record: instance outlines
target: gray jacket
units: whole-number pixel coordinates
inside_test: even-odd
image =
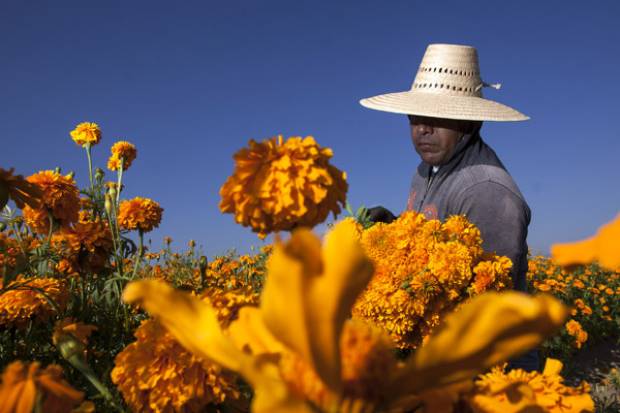
[[[443,220],[452,215],[464,215],[480,229],[485,250],[509,257],[513,263],[512,276],[515,290],[526,291],[527,258],[528,248],[526,241],[528,227],[531,215],[530,209],[517,186],[493,150],[483,141],[478,132],[471,135],[465,135],[455,148],[455,152],[448,163],[441,166],[438,172],[431,176],[431,167],[424,162],[420,163],[414,176],[408,201],[408,209],[423,213],[429,218],[436,218]]]

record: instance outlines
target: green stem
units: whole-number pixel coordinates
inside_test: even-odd
[[[133,271],[132,278],[133,279],[134,279],[137,271],[138,265],[142,257],[143,253],[143,231],[139,229],[139,242],[138,255],[136,259]]]
[[[122,156],[120,159],[120,163],[118,171],[117,190],[116,198],[115,203],[115,207],[118,208],[120,197],[121,188],[122,182],[124,158]]]
[[[84,147],[85,147],[87,155],[88,161],[88,166],[89,178],[90,182],[91,194],[95,193],[94,192],[94,186],[92,170],[92,164],[91,149],[91,145],[90,143],[86,143]]]

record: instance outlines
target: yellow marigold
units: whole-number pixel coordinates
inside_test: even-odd
[[[126,402],[134,412],[195,412],[204,411],[207,405],[221,403],[230,398],[237,399],[239,395],[233,374],[223,370],[217,365],[194,356],[178,343],[167,330],[154,320],[145,320],[135,332],[136,341],[128,346],[116,356],[115,365],[111,373],[112,382],[117,386]]]
[[[47,413],[62,413],[69,412],[80,404],[84,397],[83,393],[74,389],[63,379],[62,370],[60,366],[53,364],[42,369],[37,361],[26,364],[20,361],[14,361],[7,366],[2,375],[0,387],[0,412],[33,412],[38,399],[42,403],[40,411]]]
[[[291,137],[283,143],[282,135],[260,142],[250,140],[248,148],[243,148],[234,155],[236,165],[233,175],[229,177],[220,189],[221,200],[219,206],[222,213],[234,213],[236,223],[250,227],[262,237],[273,231],[287,231],[299,226],[312,227],[326,219],[330,212],[337,216],[344,205],[347,189],[346,174],[330,164],[329,160],[333,155],[331,149],[320,147],[311,136],[305,137]]]
[[[61,257],[68,260],[72,268],[87,272],[97,272],[103,269],[108,261],[109,257],[113,250],[113,243],[108,225],[100,221],[90,221],[86,222],[79,222],[72,227],[68,228],[64,228],[54,234],[51,239],[51,244]]]
[[[349,320],[345,324],[340,340],[340,350],[342,362],[342,368],[341,372],[343,387],[341,398],[361,401],[368,406],[375,405],[381,402],[390,376],[396,368],[397,364],[393,349],[394,345],[386,334],[377,328],[368,324],[358,321]],[[338,401],[339,395],[334,394],[320,379],[314,371],[297,355],[289,353],[284,353],[280,366],[281,375],[293,392],[301,398],[308,400],[325,411],[329,411]]]
[[[468,401],[474,413],[506,412],[511,413],[530,411],[554,413],[583,413],[594,412],[594,404],[590,394],[590,386],[585,382],[577,387],[570,387],[563,384],[563,379],[559,374],[562,368],[562,363],[553,359],[547,359],[543,373],[535,372],[528,372],[518,369],[506,373],[503,368],[495,368],[489,373],[480,376],[476,382],[474,391]]]
[[[462,216],[451,217],[443,223],[437,220],[427,220],[423,215],[409,210],[390,224],[378,223],[361,233],[361,244],[375,266],[375,275],[366,289],[359,297],[352,311],[354,316],[379,325],[387,330],[400,348],[414,348],[421,344],[439,323],[443,314],[447,313],[467,298],[490,289],[499,290],[511,285],[509,273],[512,265],[508,257],[500,257],[483,251],[479,230]]]
[[[40,205],[40,199],[42,194],[39,188],[35,185],[29,182],[20,175],[13,175],[14,168],[7,170],[0,168],[0,210],[2,210],[7,203],[9,199],[12,199],[19,208],[23,209],[26,204],[33,208],[38,208]]]
[[[573,336],[576,339],[574,344],[577,348],[581,348],[583,344],[587,341],[588,337],[588,332],[584,331],[581,325],[578,321],[571,319],[565,325],[567,331],[569,335]]]
[[[119,169],[121,164],[121,158],[123,161],[123,170],[127,170],[135,159],[137,155],[137,151],[135,146],[129,142],[125,141],[119,141],[114,144],[111,148],[111,156],[108,161],[107,168],[114,171]]]
[[[68,293],[65,281],[51,278],[25,278],[20,275],[16,280],[10,283],[7,287],[9,289],[0,295],[0,325],[14,325],[18,327],[24,327],[30,319],[36,319],[40,321],[47,321],[52,315],[56,313],[56,309],[51,305],[47,298],[51,299],[61,310],[65,309],[68,298]],[[47,297],[43,296],[38,290],[43,291]],[[2,283],[0,280],[0,288]]]
[[[85,146],[87,144],[94,145],[98,144],[101,138],[101,131],[99,127],[96,123],[84,122],[79,124],[78,124],[74,130],[70,132],[70,134],[75,143],[81,146]]]
[[[27,205],[23,209],[23,214],[26,224],[35,232],[45,234],[49,231],[49,223],[48,212],[52,214],[53,218],[62,226],[67,226],[77,221],[80,204],[79,191],[73,178],[69,175],[64,176],[56,172],[49,170],[45,170],[32,175],[27,178],[28,182],[37,186],[42,194],[41,203],[40,207],[35,209]]]
[[[148,232],[159,226],[162,217],[163,210],[158,203],[148,198],[136,197],[130,200],[125,200],[120,203],[118,217],[118,223],[120,228],[126,230],[139,230],[143,232]]]

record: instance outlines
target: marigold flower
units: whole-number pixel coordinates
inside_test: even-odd
[[[127,170],[135,159],[137,155],[137,151],[135,146],[129,142],[125,141],[119,141],[114,144],[111,148],[111,156],[108,161],[107,165],[108,169],[115,171],[119,169],[121,164],[121,158],[123,161],[123,170]]]
[[[120,203],[118,217],[118,224],[121,229],[128,230],[139,230],[143,232],[149,232],[159,226],[162,218],[163,208],[156,202],[148,198],[136,197],[130,200],[125,200]]]
[[[42,402],[41,411],[48,413],[64,413],[70,411],[81,403],[84,397],[83,393],[74,389],[63,379],[62,370],[60,366],[53,364],[41,369],[39,362],[33,362],[26,364],[20,361],[14,361],[6,367],[2,375],[0,387],[0,412],[32,412],[38,399]]]
[[[222,213],[234,213],[236,223],[250,227],[262,237],[273,231],[287,231],[299,226],[312,227],[326,219],[330,212],[336,216],[344,205],[347,189],[346,174],[329,163],[332,153],[331,149],[320,147],[311,136],[305,137],[292,137],[283,143],[281,135],[261,142],[249,141],[249,148],[243,148],[234,155],[236,165],[233,175],[229,177],[220,189],[221,201],[219,206]]]
[[[577,348],[581,348],[583,344],[587,341],[588,337],[588,332],[584,331],[581,325],[578,321],[571,319],[565,325],[567,331],[569,335],[573,336],[576,339],[574,344]]]
[[[24,327],[28,321],[34,318],[40,321],[46,321],[57,311],[46,298],[51,299],[61,310],[65,308],[68,298],[68,292],[64,281],[52,278],[26,278],[20,275],[13,282],[9,283],[8,287],[16,287],[18,288],[8,290],[0,295],[0,326],[5,325],[14,325],[20,328]],[[47,298],[41,294],[36,290],[41,290],[46,294]],[[22,284],[25,285],[17,287]]]
[[[96,123],[85,122],[78,124],[74,130],[70,132],[70,134],[75,143],[81,146],[85,146],[87,144],[94,145],[98,144],[101,138],[101,131]]]
[[[543,372],[528,372],[518,369],[512,370],[506,373],[503,368],[496,367],[489,373],[480,376],[476,382],[473,394],[469,397],[468,402],[474,413],[538,411],[553,413],[594,413],[594,404],[590,394],[590,386],[584,382],[578,387],[570,387],[563,384],[563,379],[559,374],[562,368],[562,362],[548,358]]]
[[[42,194],[39,188],[35,185],[29,182],[20,175],[13,175],[14,168],[7,170],[0,168],[0,210],[2,210],[7,203],[9,199],[12,199],[18,207],[18,208],[23,209],[26,204],[33,208],[38,208],[40,205],[40,199]]]
[[[58,345],[63,340],[63,336],[71,336],[85,346],[88,344],[88,339],[92,332],[98,329],[96,326],[91,325],[80,322],[72,318],[68,317],[58,321],[55,323],[52,336],[52,341],[54,345]]]
[[[109,257],[113,250],[113,243],[108,225],[100,221],[88,221],[86,222],[80,222],[69,228],[63,228],[52,236],[51,243],[54,248],[63,258],[68,260],[71,268],[75,268],[85,272],[91,272],[95,273],[101,270],[105,267]]]
[[[23,208],[23,215],[26,223],[34,232],[45,234],[49,231],[49,223],[48,212],[52,214],[53,218],[62,226],[68,226],[78,220],[80,205],[79,191],[73,178],[69,175],[64,176],[56,172],[49,170],[45,170],[32,175],[27,178],[28,182],[37,186],[42,194],[40,207],[35,209],[27,205]]]
[[[375,275],[366,289],[358,299],[353,309],[353,316],[379,325],[387,330],[400,348],[414,348],[420,345],[439,323],[442,316],[468,297],[481,293],[490,289],[499,290],[511,285],[509,272],[512,266],[510,259],[482,252],[480,231],[463,216],[451,216],[443,224],[437,220],[427,220],[423,215],[409,210],[390,224],[379,223],[362,232],[360,238],[365,251],[375,265]]]
[[[235,399],[240,395],[235,383],[235,375],[222,369],[217,365],[193,355],[184,348],[156,320],[145,320],[135,332],[136,341],[128,346],[117,355],[111,377],[131,409],[137,412],[194,412],[203,411],[207,405],[221,403],[230,398]]]

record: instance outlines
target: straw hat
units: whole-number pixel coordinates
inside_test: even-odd
[[[520,121],[529,119],[529,117],[503,104],[482,97],[482,87],[501,88],[499,84],[487,84],[481,80],[477,52],[474,47],[448,44],[431,44],[427,48],[410,91],[384,94],[360,100],[360,104],[368,108],[388,112],[442,118],[481,121]]]

